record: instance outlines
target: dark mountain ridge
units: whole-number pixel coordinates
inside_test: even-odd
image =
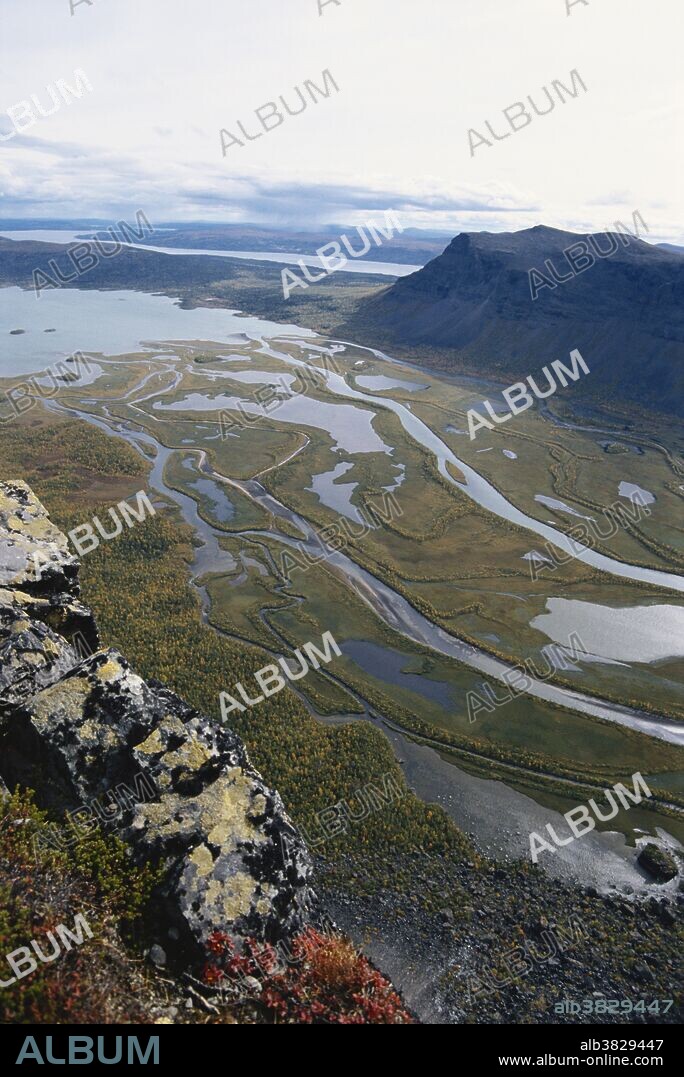
[[[532,373],[551,360],[564,358],[577,347],[592,371],[571,389],[579,398],[660,409],[683,409],[682,372],[684,365],[684,263],[680,254],[647,243],[628,233],[577,234],[541,226],[513,233],[461,233],[442,254],[420,270],[363,302],[343,331],[370,336],[380,344],[411,347],[420,346],[446,354],[457,366],[511,382]]]

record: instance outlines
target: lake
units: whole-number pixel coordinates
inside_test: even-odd
[[[315,337],[311,331],[294,325],[284,325],[232,311],[202,308],[183,310],[176,299],[133,291],[104,291],[71,289],[47,290],[38,299],[33,291],[10,286],[0,290],[0,378],[41,371],[77,351],[118,355],[141,350],[144,342],[176,340],[200,340],[224,343],[236,335],[258,340],[262,337],[292,335],[298,338]],[[16,328],[26,330],[20,335],[11,335]]]

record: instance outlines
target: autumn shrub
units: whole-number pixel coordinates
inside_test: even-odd
[[[267,1021],[274,1023],[301,1024],[411,1024],[413,1020],[393,986],[346,938],[309,928],[294,939],[285,964],[280,961],[274,947],[249,939],[242,953],[238,953],[231,938],[222,932],[214,932],[208,942],[208,955],[204,970],[204,982],[215,988],[232,987],[250,1008],[256,1008]],[[254,992],[255,980],[259,986]]]

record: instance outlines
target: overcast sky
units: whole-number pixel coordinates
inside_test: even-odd
[[[681,0],[576,0],[568,16],[566,0],[343,0],[327,3],[319,15],[319,0],[93,0],[92,4],[67,0],[0,0],[0,167],[0,217],[118,217],[143,208],[150,220],[195,219],[294,224],[357,223],[381,209],[396,209],[406,224],[446,230],[512,230],[541,222],[578,231],[600,229],[639,210],[651,229],[651,239],[683,243],[680,51],[684,24]],[[320,84],[327,68],[340,89],[256,141],[246,142],[237,121],[252,135],[261,130],[254,110],[282,94],[297,107],[296,88],[309,79]],[[501,141],[494,141],[486,121],[500,137],[510,129],[502,110],[532,94],[540,107],[549,107],[542,88],[558,80],[569,86],[575,68],[588,89]],[[35,94],[46,110],[51,101],[46,88],[82,69],[93,89],[19,132],[7,110]],[[223,128],[247,143],[222,152],[219,132]],[[469,128],[488,139],[472,155]]]

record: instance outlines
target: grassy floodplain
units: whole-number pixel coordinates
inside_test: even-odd
[[[240,479],[257,477],[265,488],[321,529],[336,524],[340,515],[311,490],[314,476],[325,474],[340,464],[348,465],[342,483],[357,483],[350,503],[363,510],[397,479],[396,461],[406,469],[395,499],[407,509],[400,518],[364,537],[354,548],[355,559],[396,588],[430,618],[461,637],[513,662],[530,659],[543,668],[540,652],[550,639],[530,623],[546,611],[548,600],[559,595],[614,608],[682,601],[662,588],[613,577],[575,560],[532,581],[524,554],[543,547],[543,540],[485,511],[438,474],[432,456],[405,434],[396,415],[382,408],[382,392],[376,409],[354,401],[354,407],[369,409],[374,429],[393,454],[338,451],[326,431],[278,421],[278,410],[223,441],[219,436],[218,412],[155,411],[151,400],[133,408],[123,402],[112,406],[113,414],[142,423],[168,446],[193,445],[206,450],[213,466],[224,476]],[[538,413],[520,416],[520,436],[529,438],[523,448],[503,431],[496,446],[482,445],[445,429],[459,423],[459,405],[472,405],[481,395],[435,381],[431,389],[413,393],[392,390],[404,402],[517,506],[564,531],[577,522],[576,518],[534,501],[536,494],[560,500],[580,514],[598,517],[615,502],[620,482],[629,479],[657,497],[650,516],[619,531],[598,550],[623,561],[675,572],[682,560],[675,547],[655,539],[661,515],[671,523],[667,537],[677,542],[676,521],[681,494],[673,491],[676,459],[666,452],[628,453],[631,470],[625,471],[625,454],[606,453],[597,441],[581,488],[591,491],[591,507],[557,484],[544,434],[550,422]],[[663,659],[655,663],[631,663],[618,668],[599,663],[583,665],[581,675],[558,671],[559,682],[646,710],[682,716],[680,660]],[[230,380],[228,363],[216,363],[223,376],[219,385],[213,380],[206,345],[200,363],[194,363],[180,385],[163,399],[166,406],[195,393],[249,397],[255,387]],[[392,367],[350,349],[343,362],[352,384],[356,373],[386,374],[415,380],[415,371]],[[252,369],[270,373],[277,382],[291,370],[273,357],[255,354],[254,346],[246,350]],[[589,459],[588,435],[562,429],[564,443],[580,442],[568,451]],[[329,405],[340,398],[322,389],[309,390],[310,398]],[[648,462],[649,474],[632,472],[631,460]],[[604,500],[599,503],[597,475],[603,471]],[[529,437],[522,428],[524,420],[540,428]],[[508,445],[517,445],[515,460],[502,454]],[[449,412],[449,394],[461,397]]]
[[[342,451],[325,429],[280,421],[277,410],[222,440],[218,411],[170,410],[166,407],[193,394],[228,395],[249,402],[261,384],[231,377],[231,372],[260,371],[278,387],[293,369],[254,342],[227,346],[198,341],[105,363],[105,376],[85,391],[66,386],[59,399],[93,415],[104,409],[110,417],[152,434],[156,442],[172,450],[163,475],[168,485],[196,500],[200,517],[224,535],[219,541],[236,567],[206,577],[211,623],[236,640],[249,641],[273,653],[329,630],[356,655],[337,665],[334,680],[326,674],[308,678],[300,691],[319,715],[361,714],[366,703],[407,730],[440,745],[444,755],[481,774],[498,775],[538,795],[576,800],[574,781],[595,790],[641,768],[664,799],[678,800],[679,749],[630,730],[523,696],[469,723],[466,699],[484,678],[460,663],[422,648],[387,628],[324,563],[285,579],[279,570],[286,544],[298,531],[232,486],[220,489],[233,508],[229,520],[217,510],[216,493],[199,469],[200,452],[220,475],[237,480],[254,479],[321,531],[341,517],[312,490],[313,479],[346,463],[342,484],[354,484],[348,504],[363,511],[396,482],[400,463],[403,479],[394,491],[402,515],[350,542],[345,551],[442,627],[512,662],[538,655],[549,639],[529,623],[545,609],[548,598],[560,594],[615,607],[680,599],[660,589],[617,579],[575,562],[532,581],[523,555],[542,541],[486,511],[438,474],[433,457],[405,433],[397,417],[382,406],[382,390],[375,403],[345,402],[368,412],[374,432],[391,453]],[[574,521],[533,501],[536,493],[558,498],[582,512],[610,505],[620,480],[637,481],[665,503],[676,496],[672,490],[675,461],[665,450],[628,454],[644,466],[639,474],[624,471],[624,454],[608,453],[587,433],[555,428],[540,413],[525,413],[510,433],[503,427],[482,446],[445,428],[463,427],[464,412],[483,396],[471,387],[390,363],[350,346],[336,358],[350,386],[358,375],[392,377],[427,386],[414,392],[394,387],[391,392],[451,445],[453,450],[529,513],[563,526]],[[558,680],[581,690],[675,717],[681,716],[681,664],[666,662],[616,667],[586,663],[579,674],[558,673]],[[678,563],[676,552],[655,546],[655,511],[634,534],[617,534],[604,552],[669,571]],[[573,492],[558,484],[550,435],[575,465]],[[340,404],[322,383],[306,389],[311,403]],[[281,339],[272,347],[301,358],[300,345]],[[578,490],[591,490],[592,505],[585,505]],[[670,829],[678,825],[670,815],[664,816]],[[305,349],[313,365],[321,360]],[[134,389],[148,375],[144,389]]]

